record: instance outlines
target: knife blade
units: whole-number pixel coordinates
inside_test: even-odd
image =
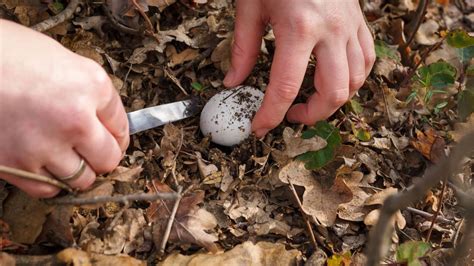
[[[192,99],[170,103],[147,108],[142,109],[128,113],[127,114],[128,119],[129,123],[129,127],[130,135],[163,125],[169,123],[181,120],[187,118],[191,117],[199,112],[198,101],[196,98],[192,98]]]

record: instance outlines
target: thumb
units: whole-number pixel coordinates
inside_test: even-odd
[[[237,0],[235,28],[234,31],[234,41],[232,47],[232,53],[231,66],[224,80],[224,85],[228,87],[236,86],[243,82],[250,73],[255,63],[259,53],[264,29],[265,26],[262,20],[262,11],[260,5],[253,0]]]

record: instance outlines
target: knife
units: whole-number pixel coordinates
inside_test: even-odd
[[[196,97],[191,99],[170,103],[147,108],[142,109],[128,113],[127,113],[130,135],[173,122],[188,118],[198,113],[200,109],[199,106],[199,101]]]

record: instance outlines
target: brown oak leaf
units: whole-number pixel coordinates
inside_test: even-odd
[[[205,209],[199,208],[198,204],[204,200],[204,191],[197,191],[183,196],[179,204],[169,237],[167,241],[178,243],[192,243],[203,247],[212,252],[217,252],[217,247],[214,243],[219,238],[206,232],[214,228],[217,224],[216,217]],[[146,211],[146,215],[150,221],[154,221],[152,234],[155,245],[160,247],[166,227],[175,201],[158,200],[152,203]],[[154,180],[154,183],[149,185],[150,191],[163,192],[172,192],[171,188],[164,184]]]

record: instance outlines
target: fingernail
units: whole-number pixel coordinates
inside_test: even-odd
[[[260,138],[264,136],[268,133],[269,129],[261,128],[263,129],[259,129],[254,132],[257,137]]]
[[[231,85],[234,80],[235,72],[231,66],[230,68],[226,74],[225,78],[224,78],[223,82],[225,86],[231,86]]]

